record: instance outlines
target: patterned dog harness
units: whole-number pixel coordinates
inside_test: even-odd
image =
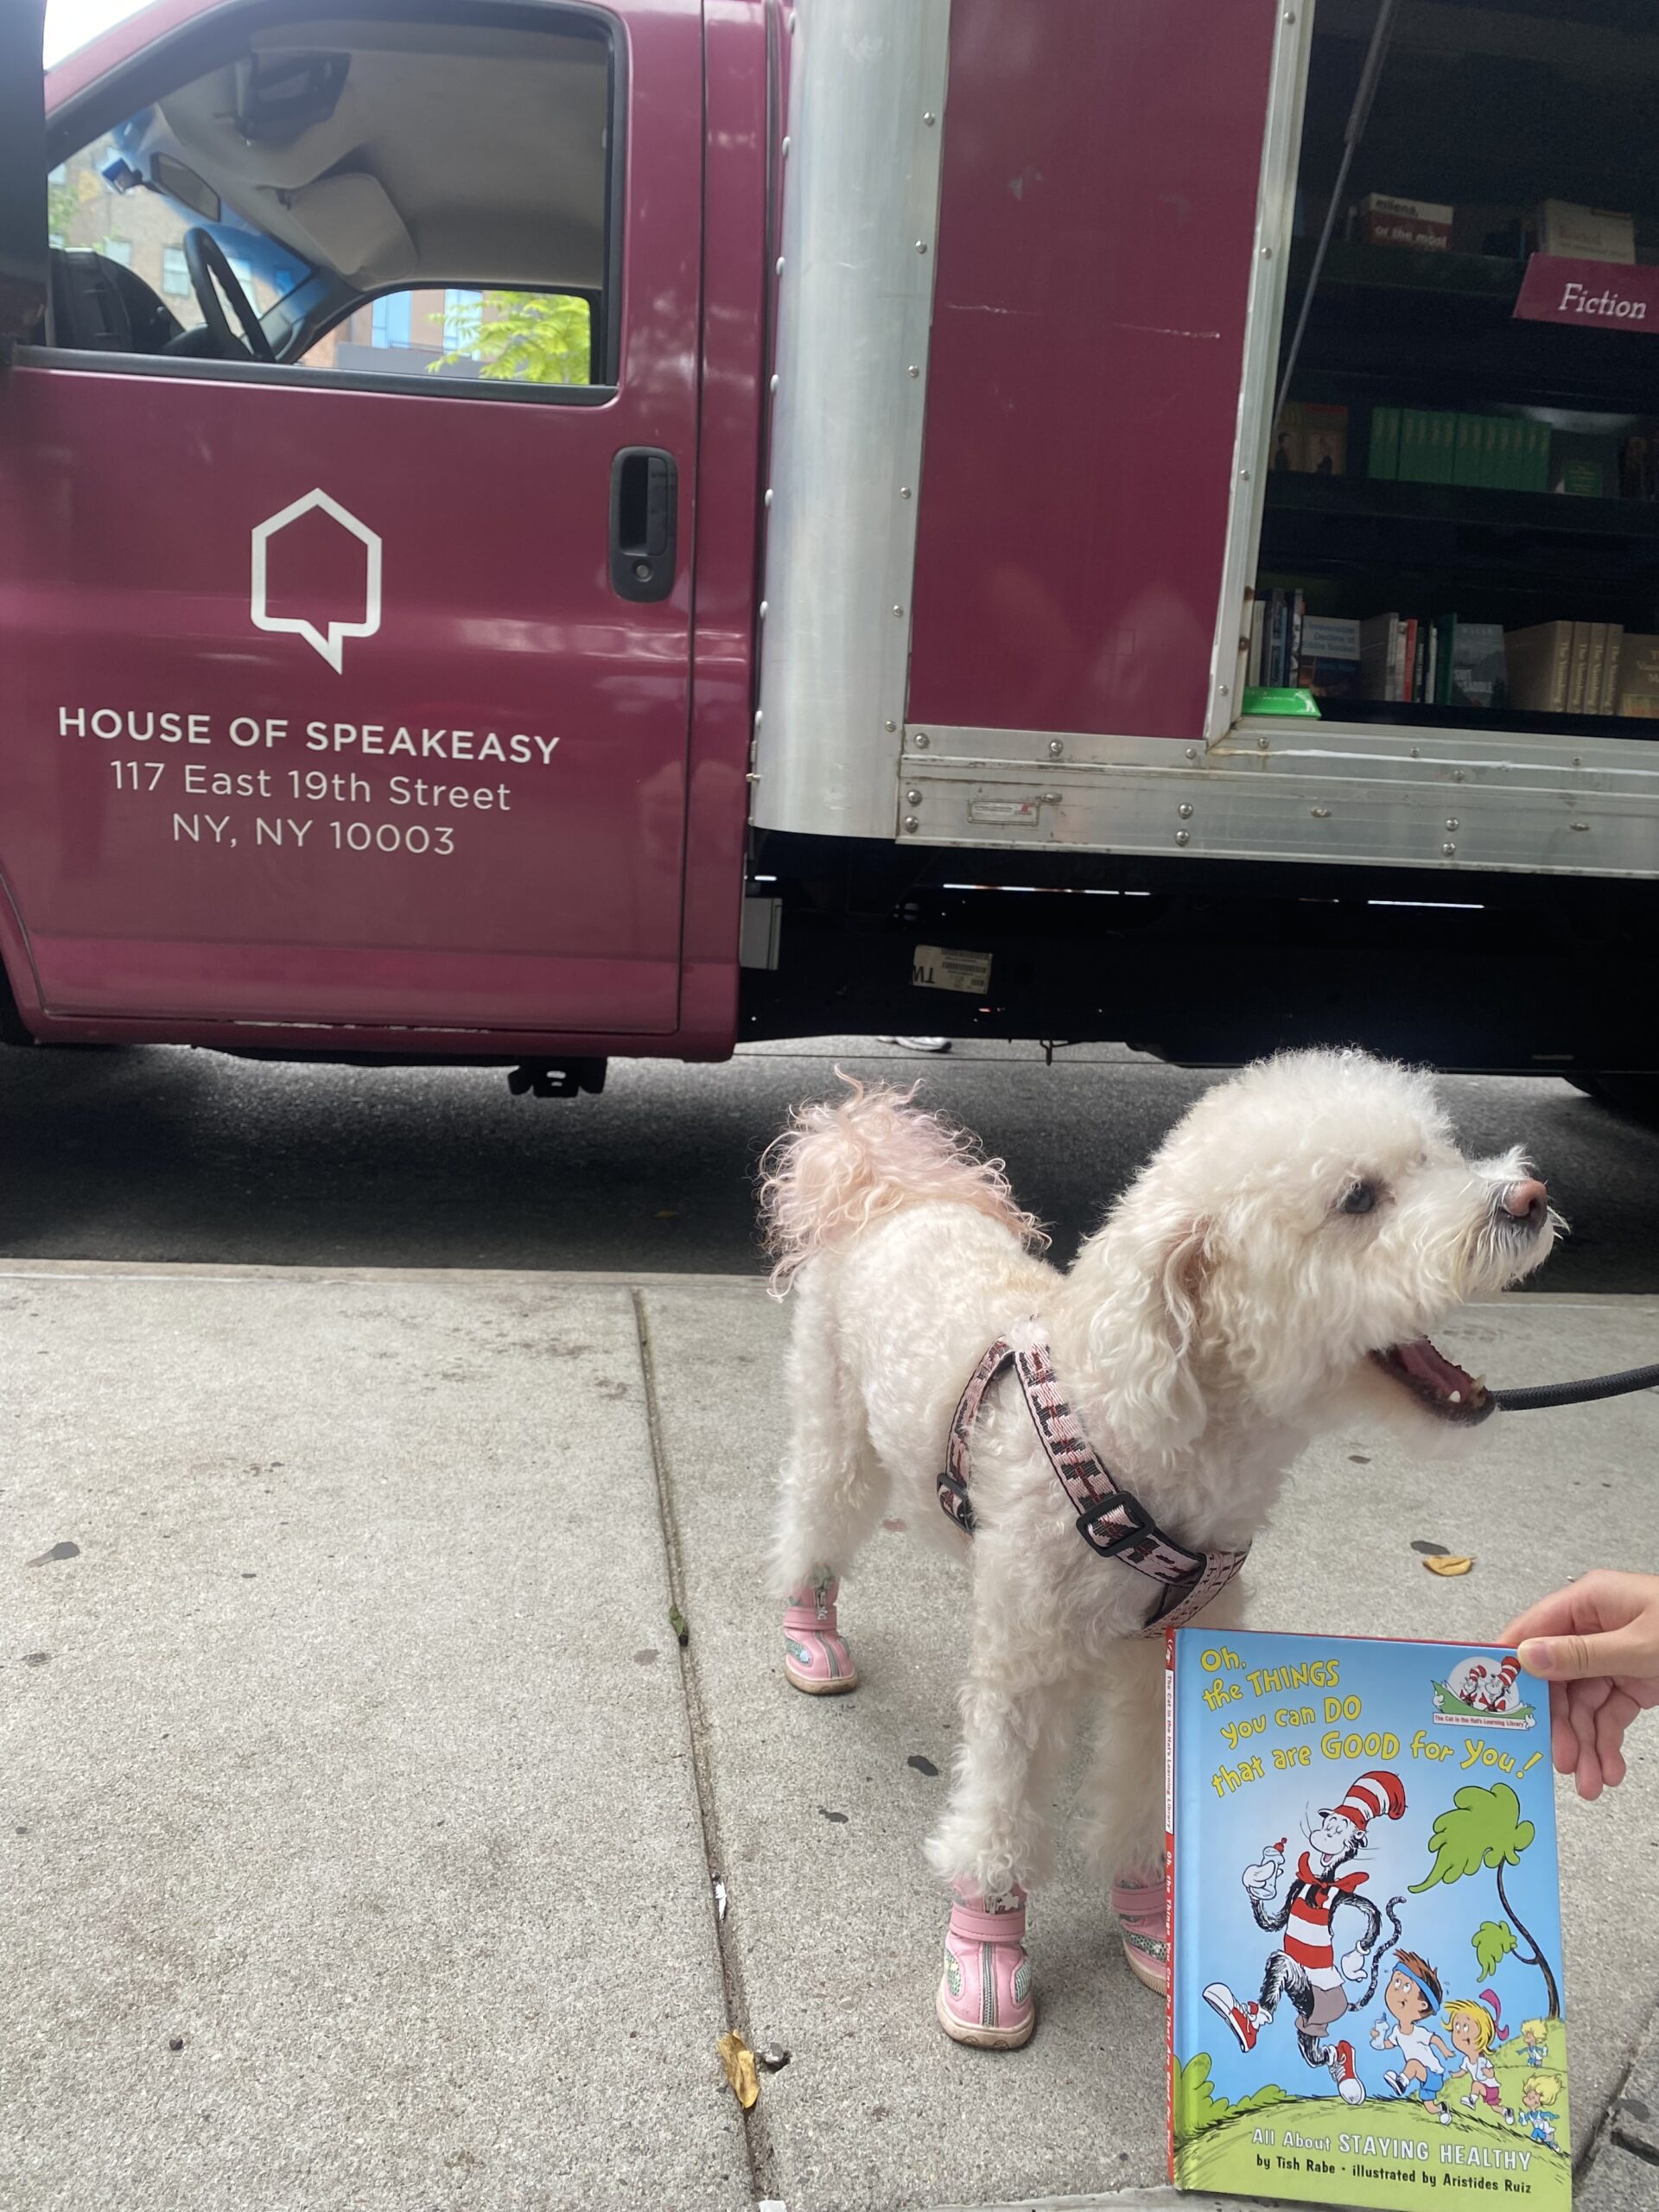
[[[1051,1351],[1045,1338],[1035,1334],[1024,1347],[1000,1338],[984,1354],[962,1395],[951,1423],[945,1469],[936,1479],[940,1504],[949,1518],[971,1535],[976,1521],[968,1491],[972,1433],[984,1394],[1006,1365],[1012,1364],[1050,1468],[1077,1511],[1077,1529],[1087,1544],[1102,1559],[1117,1559],[1161,1586],[1160,1602],[1139,1633],[1148,1636],[1186,1624],[1235,1578],[1249,1550],[1199,1552],[1177,1541],[1159,1527],[1131,1493],[1113,1481],[1058,1388]]]

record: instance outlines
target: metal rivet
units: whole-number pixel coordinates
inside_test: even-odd
[[[1258,750],[1265,753],[1269,750],[1270,741],[1266,735],[1259,735],[1256,741]]]
[[[898,726],[893,719],[887,719],[884,723],[884,728],[887,733],[895,733]]]
[[[928,748],[930,741],[928,734],[921,730],[913,734],[912,742],[917,749],[925,750]]]
[[[1240,469],[1239,474],[1241,480],[1246,481],[1250,480],[1251,470],[1247,467]]]
[[[1218,695],[1223,697],[1230,696],[1230,686],[1224,683],[1218,686]]]
[[[1457,849],[1456,844],[1449,841],[1442,844],[1442,855],[1448,858],[1455,856]]]
[[[772,503],[772,492],[771,487],[767,487],[764,494],[764,505],[766,509],[770,509]]]
[[[757,772],[749,772],[746,777],[746,782],[751,785],[757,785],[761,780],[761,774]]]
[[[1570,825],[1571,830],[1574,831],[1588,832],[1591,825],[1586,822],[1574,821]]]
[[[918,831],[919,826],[918,819],[913,816],[906,817],[904,826],[906,832],[912,834]]]
[[[1194,811],[1191,804],[1183,802],[1178,807],[1178,816],[1183,818],[1190,818]]]
[[[1310,810],[1313,818],[1321,820],[1329,819],[1331,811],[1329,808],[1315,806]]]
[[[912,488],[907,486],[902,486],[899,493],[901,499],[908,500],[912,497]]]
[[[928,246],[926,241],[918,240],[915,245],[915,250],[918,254],[925,256],[928,251]]]
[[[1413,759],[1421,759],[1421,748],[1414,746],[1410,749],[1409,757]]]
[[[1039,804],[1059,804],[1062,800],[1062,794],[1058,791],[1047,791],[1039,795]]]
[[[754,713],[753,719],[754,727],[758,729],[761,727],[763,720],[763,710],[757,709]]]
[[[642,582],[650,581],[652,574],[650,561],[639,561],[633,563],[633,571],[636,580]]]
[[[1454,833],[1458,831],[1460,826],[1459,819],[1456,817],[1448,817],[1444,824],[1446,831]]]
[[[758,613],[760,620],[764,620],[766,617],[768,611],[768,602],[763,599],[759,604]]]
[[[769,391],[775,395],[779,387],[779,377],[774,373],[771,378],[769,383]]]
[[[1064,757],[1065,748],[1063,741],[1058,738],[1050,741],[1047,749],[1050,758],[1058,759]]]
[[[933,111],[928,111],[924,112],[922,119],[925,126],[932,127],[935,124],[937,119]]]
[[[902,619],[904,612],[903,607],[899,604],[894,604],[892,608],[892,613],[896,618]]]
[[[1294,24],[1297,19],[1294,11],[1287,10],[1284,14],[1282,19],[1287,25]]]
[[[918,378],[920,374],[919,367],[915,365],[909,365],[906,372],[908,377],[912,379]]]
[[[922,801],[922,792],[914,787],[906,790],[906,804],[912,806],[918,805]]]
[[[784,273],[785,265],[785,257],[779,255],[775,263],[775,273],[780,276]]]
[[[1178,846],[1185,846],[1190,841],[1190,833],[1183,828],[1175,833],[1174,841]]]
[[[1193,761],[1198,758],[1197,747],[1189,746],[1185,748],[1185,756],[1187,760]]]
[[[1452,780],[1460,783],[1465,779],[1465,772],[1459,770],[1453,772]]]
[[[1272,247],[1264,245],[1259,251],[1261,258],[1265,260],[1272,257]]]
[[[1582,765],[1581,758],[1579,756],[1574,756],[1573,761],[1573,765],[1574,768],[1580,768]]]

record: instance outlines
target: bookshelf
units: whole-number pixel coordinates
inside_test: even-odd
[[[1590,233],[1598,267],[1659,264],[1659,174],[1652,157],[1651,118],[1659,104],[1659,19],[1594,0],[1556,0],[1550,7],[1402,0],[1369,116],[1338,196],[1343,142],[1376,11],[1353,0],[1332,0],[1316,20],[1299,175],[1299,221],[1287,265],[1284,333],[1300,332],[1287,398],[1270,448],[1276,461],[1302,449],[1300,466],[1271,467],[1264,489],[1256,599],[1294,599],[1287,637],[1318,617],[1324,653],[1334,632],[1397,613],[1423,635],[1455,615],[1451,639],[1484,629],[1501,677],[1489,709],[1332,695],[1329,711],[1343,719],[1653,737],[1659,728],[1644,716],[1529,712],[1509,703],[1502,677],[1509,635],[1552,624],[1595,625],[1615,673],[1621,633],[1653,644],[1659,631],[1659,337],[1634,328],[1534,321],[1515,314],[1532,251],[1550,243],[1548,226],[1624,212],[1622,265],[1617,222]],[[1419,440],[1425,417],[1463,418],[1446,435],[1479,437],[1469,417],[1532,439],[1534,466],[1433,469],[1416,443],[1410,471],[1391,456],[1408,413]],[[1315,245],[1334,200],[1337,227],[1321,259]]]

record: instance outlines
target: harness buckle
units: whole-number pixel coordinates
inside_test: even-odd
[[[1076,1527],[1086,1543],[1100,1558],[1113,1559],[1144,1540],[1153,1525],[1135,1498],[1115,1491],[1101,1497],[1077,1515]],[[1124,1514],[1133,1524],[1128,1529],[1103,1541],[1094,1523],[1114,1511]]]
[[[936,1478],[936,1489],[941,1506],[950,1518],[970,1535],[976,1528],[976,1517],[965,1484],[948,1471],[940,1471]]]

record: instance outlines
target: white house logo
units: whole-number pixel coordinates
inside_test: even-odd
[[[342,671],[343,641],[348,638],[366,638],[378,632],[381,612],[382,543],[379,537],[321,489],[315,489],[254,527],[251,535],[251,616],[254,626],[266,632],[295,633],[305,639],[337,673]],[[270,543],[284,529],[315,511],[320,511],[364,547],[363,581],[360,609],[354,607],[348,617],[327,620],[321,627],[308,617],[271,614],[267,607],[267,557]]]

